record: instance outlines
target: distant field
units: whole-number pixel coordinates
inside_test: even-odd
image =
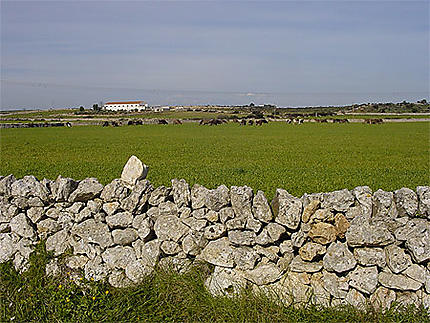
[[[129,126],[114,128],[90,127],[11,129],[1,129],[1,156],[0,175],[12,173],[19,177],[32,173],[40,179],[44,177],[55,179],[59,174],[77,179],[93,176],[105,184],[120,175],[123,166],[130,155],[134,154],[150,166],[149,179],[156,185],[169,185],[172,178],[185,178],[190,184],[199,183],[211,188],[221,184],[232,185],[248,185],[255,190],[262,189],[272,198],[276,188],[284,188],[294,195],[300,196],[306,192],[316,192],[347,188],[351,189],[359,185],[368,185],[375,189],[393,190],[406,186],[414,189],[418,185],[430,185],[430,122],[373,125],[357,124],[319,124],[309,123],[297,126],[280,123],[271,123],[262,127],[242,127],[236,124],[227,124],[214,127],[191,124],[163,126],[159,125]]]

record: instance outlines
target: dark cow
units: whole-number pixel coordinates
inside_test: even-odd
[[[108,127],[109,126],[109,122],[108,121],[104,121],[102,125],[104,127]]]
[[[178,119],[174,119],[173,122],[173,124],[177,125],[181,125],[182,124],[181,120]]]
[[[258,119],[260,120],[256,120],[255,125],[260,126],[262,126],[263,123],[268,123],[268,121],[264,119]]]
[[[158,122],[158,124],[166,125],[169,123],[164,119],[159,119]]]
[[[366,119],[365,122],[367,124],[381,124],[383,123],[383,119]]]
[[[246,119],[245,121],[244,119],[240,121],[240,125],[242,126],[246,125],[247,121],[246,123]]]
[[[248,123],[248,125],[254,125],[254,120],[249,120]]]

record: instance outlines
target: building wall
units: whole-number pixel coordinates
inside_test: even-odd
[[[128,111],[136,109],[142,110],[140,109],[144,109],[148,106],[145,104],[105,104],[104,107],[105,109],[110,110],[116,111],[120,110],[124,110]]]

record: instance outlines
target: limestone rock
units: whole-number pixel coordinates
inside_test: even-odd
[[[262,245],[266,245],[277,242],[280,238],[286,231],[285,227],[279,224],[275,223],[271,223],[267,224],[263,229],[261,233],[256,237],[256,243]]]
[[[386,270],[379,273],[378,280],[380,284],[390,289],[404,290],[402,291],[408,290],[415,291],[421,288],[422,283],[418,282],[417,281],[402,274],[394,274],[387,270]]]
[[[149,197],[148,202],[151,205],[156,206],[163,202],[166,202],[171,192],[171,189],[164,186],[160,186],[151,192]]]
[[[104,203],[102,207],[104,212],[109,216],[110,216],[116,213],[117,210],[119,210],[120,206],[119,202],[107,202],[109,203]]]
[[[189,217],[191,218],[182,219],[182,222],[194,231],[204,231],[205,228],[207,224],[207,220],[203,219],[196,219],[193,217]]]
[[[69,202],[85,202],[89,200],[93,199],[99,195],[103,189],[103,185],[98,182],[97,179],[93,178],[87,178],[79,182],[79,183],[76,189],[70,194],[69,198]]]
[[[263,192],[259,190],[256,194],[253,199],[253,213],[255,217],[256,218],[261,221],[265,223],[268,223],[274,218],[267,200]]]
[[[178,217],[170,215],[160,215],[157,219],[154,225],[155,234],[157,235],[158,239],[163,240],[171,240],[177,242],[189,231],[188,227],[180,221]]]
[[[360,186],[353,189],[352,193],[358,203],[358,206],[360,210],[360,212],[364,217],[368,219],[371,217],[372,213],[372,209],[373,205],[372,200],[372,190],[367,186]]]
[[[46,250],[49,251],[54,251],[54,256],[58,256],[64,253],[70,246],[68,242],[69,235],[67,231],[65,230],[61,230],[47,238],[46,243]]]
[[[315,305],[320,305],[326,307],[330,306],[330,293],[325,289],[323,279],[323,274],[320,272],[316,273],[314,273],[311,277],[310,284],[312,288],[312,292],[311,303]]]
[[[245,229],[252,230],[257,233],[259,232],[262,226],[262,223],[258,220],[253,217],[254,216],[249,216],[246,221]]]
[[[396,300],[396,295],[395,291],[394,291],[382,286],[381,286],[376,289],[376,290],[370,297],[370,302],[375,309],[378,310],[380,309],[385,310],[389,309],[394,301]]]
[[[394,198],[399,216],[408,216],[412,217],[416,214],[418,207],[418,200],[417,196],[415,192],[408,188],[402,188],[400,189],[395,191],[394,194]]]
[[[348,291],[348,292],[345,299],[348,304],[353,306],[354,307],[362,309],[364,309],[366,304],[366,298],[358,291],[352,288]]]
[[[60,275],[61,274],[61,270],[58,263],[58,259],[57,258],[53,258],[55,259],[52,259],[46,264],[45,271],[46,276],[50,276],[55,277]]]
[[[240,187],[236,186],[232,186],[230,192],[231,204],[235,214],[236,214],[236,217],[243,218],[247,218],[252,215],[252,206],[253,192],[251,188],[247,186],[242,186]]]
[[[370,223],[362,223],[358,224],[352,223],[345,235],[346,236],[346,240],[349,246],[354,247],[366,246],[370,247],[375,246],[384,246],[390,244],[394,242],[394,238],[388,230],[383,227],[369,224]]]
[[[390,245],[386,247],[385,246],[386,260],[387,264],[390,269],[393,273],[397,274],[403,271],[407,268],[412,264],[411,257],[407,254],[405,253],[403,249],[395,245]]]
[[[302,260],[307,261],[311,261],[318,255],[324,255],[326,251],[326,247],[317,243],[309,242],[299,249],[299,254]]]
[[[211,241],[208,244],[201,252],[201,258],[206,261],[214,265],[224,267],[230,267],[230,268],[234,266],[234,254],[233,249],[230,244],[228,238],[224,237],[217,240]]]
[[[149,265],[148,264],[147,262],[142,259],[138,259],[128,264],[125,269],[125,274],[132,282],[137,284],[142,282],[146,276],[147,276],[153,272],[154,267]]]
[[[117,270],[113,270],[109,276],[108,281],[110,285],[116,288],[124,288],[132,286],[133,282],[126,275],[124,271]]]
[[[115,246],[106,249],[101,255],[103,260],[109,268],[114,269],[125,269],[128,264],[136,260],[136,255],[132,247],[126,246]]]
[[[129,196],[121,201],[121,208],[127,211],[132,213],[136,211],[140,211],[144,206],[148,200],[150,196],[150,192],[153,190],[152,186],[148,180],[140,180],[135,183]]]
[[[339,242],[334,242],[327,248],[327,252],[323,258],[323,264],[325,269],[329,271],[334,271],[340,273],[348,271],[353,269],[356,265],[356,261],[352,253],[348,249],[347,244]]]
[[[110,228],[125,228],[131,226],[133,221],[133,215],[129,212],[121,212],[106,217],[106,221]]]
[[[215,296],[231,296],[235,295],[239,293],[241,289],[245,288],[246,284],[246,280],[234,269],[219,267],[215,267],[214,273],[206,280],[205,285],[211,294]]]
[[[375,291],[378,284],[378,271],[376,266],[368,267],[362,267],[358,266],[357,268],[348,274],[349,280],[349,285],[355,288],[359,291],[366,294],[371,294]]]
[[[72,269],[83,269],[89,260],[86,256],[80,255],[74,255],[66,258],[65,257],[65,262],[66,266]]]
[[[68,201],[70,195],[78,186],[78,182],[77,182],[70,178],[63,178],[62,176],[58,176],[58,177],[54,183],[52,189],[52,195],[54,199],[55,200],[59,202],[64,201]]]
[[[235,262],[237,268],[243,270],[251,270],[255,267],[256,261],[260,258],[256,251],[252,248],[248,247],[239,247],[233,249],[234,259],[234,264]]]
[[[182,249],[180,245],[176,242],[172,241],[163,241],[160,248],[166,255],[173,255],[177,254],[182,251]]]
[[[354,248],[354,256],[357,261],[360,265],[367,266],[372,266],[376,265],[380,268],[384,268],[386,266],[386,262],[385,258],[386,258],[385,252],[383,249],[379,248],[368,248],[364,247],[366,248]]]
[[[232,244],[239,245],[244,245],[251,246],[255,244],[256,236],[255,232],[247,230],[243,231],[239,230],[230,230],[232,231],[228,231],[228,239]]]
[[[271,263],[265,264],[260,264],[252,270],[245,271],[243,274],[245,278],[249,280],[255,284],[259,286],[268,284],[274,282],[280,278],[282,273],[280,269],[275,264]]]
[[[110,270],[106,264],[102,262],[102,260],[101,256],[97,256],[93,258],[95,259],[90,259],[86,264],[84,268],[85,278],[88,280],[92,279],[95,281],[99,281],[103,280],[107,277],[110,272]]]
[[[21,179],[12,182],[11,186],[11,195],[15,196],[28,197],[34,196],[38,197],[43,201],[47,202],[49,199],[49,192],[46,187],[41,184],[35,177],[31,175],[32,176],[25,176]]]
[[[182,248],[185,253],[194,256],[198,255],[202,249],[206,246],[208,242],[201,233],[192,233],[185,236],[182,242]]]
[[[13,257],[17,250],[17,247],[18,237],[14,235],[11,233],[1,233],[0,236],[0,263],[3,263],[8,261]]]
[[[391,192],[386,192],[380,189],[374,193],[373,198],[373,213],[372,218],[380,218],[384,219],[391,218],[396,218],[398,214],[394,200],[394,194]]]
[[[206,227],[204,231],[204,237],[209,240],[212,240],[220,238],[226,231],[226,229],[224,225],[219,223],[215,223],[217,224],[211,225]]]
[[[193,209],[197,209],[202,208],[205,206],[205,198],[209,191],[206,187],[203,186],[195,183],[191,189],[191,204]]]
[[[302,216],[302,222],[307,223],[315,212],[319,207],[320,205],[320,201],[318,200],[311,200],[309,204],[305,207],[304,208]]]
[[[410,252],[411,252],[412,256],[416,262],[421,263],[430,260],[430,230],[426,230],[420,235],[415,236],[411,238],[406,241],[405,245]]]
[[[291,195],[285,190],[281,189],[277,189],[275,198],[272,202],[272,207],[275,217],[275,221],[280,224],[285,226],[290,229],[295,230],[298,228],[301,219],[302,205],[302,201],[299,199]]]
[[[135,216],[132,223],[133,228],[135,228],[140,239],[145,240],[150,236],[152,227],[150,219],[144,214],[140,214],[140,215]]]
[[[322,278],[324,285],[325,289],[334,297],[339,299],[343,299],[346,297],[348,289],[349,289],[348,279],[345,277],[340,277],[335,274],[336,273],[331,273],[324,270],[323,273],[323,278]]]
[[[27,238],[34,238],[36,233],[30,221],[27,216],[23,213],[21,213],[16,216],[10,220],[10,225],[11,231],[17,234],[22,237]]]
[[[291,271],[296,272],[303,272],[312,273],[317,272],[321,270],[324,264],[320,261],[316,262],[313,262],[303,261],[300,256],[295,256],[292,260],[289,267]]]
[[[103,189],[100,196],[103,201],[108,202],[112,202],[119,201],[124,199],[128,196],[129,192],[129,190],[120,179],[114,179],[111,183],[107,184]]]
[[[217,212],[224,207],[229,205],[230,201],[230,196],[228,188],[224,185],[220,185],[217,189],[209,190],[206,193],[204,199],[204,203],[209,209]]]
[[[427,216],[427,217],[430,221],[430,187],[428,186],[418,186],[416,191],[417,191],[418,198],[419,202],[418,209],[419,214],[423,216],[423,217]]]
[[[50,218],[46,218],[48,219],[41,220],[37,225],[37,229],[38,233],[42,238],[46,238],[49,234],[54,233],[60,230],[61,228],[60,224],[56,221]]]
[[[407,268],[403,273],[405,275],[419,282],[424,284],[425,283],[427,287],[430,283],[430,278],[428,274],[426,272],[425,268],[416,264],[413,264]]]
[[[74,226],[71,231],[73,235],[74,234],[80,237],[86,241],[98,244],[103,248],[109,247],[113,244],[113,240],[111,234],[107,225],[101,222],[97,222],[93,219],[89,219]]]
[[[218,222],[219,216],[218,217],[218,212],[211,210],[209,210],[205,215],[205,220],[206,218],[209,222],[213,223]]]
[[[226,224],[227,220],[232,219],[235,217],[234,212],[232,208],[230,207],[224,207],[226,208],[222,208],[219,212],[219,217],[220,221],[222,224]]]
[[[321,244],[327,244],[331,243],[336,240],[336,234],[337,232],[336,227],[328,223],[320,222],[319,222],[312,225],[311,229],[308,234],[311,239],[315,242]]]
[[[173,197],[174,201],[178,208],[179,208],[183,206],[189,206],[191,201],[191,196],[189,186],[184,179],[179,180],[175,179],[172,179],[172,187]]]
[[[3,195],[10,196],[12,192],[12,183],[16,181],[16,178],[13,176],[15,175],[10,174],[10,175],[3,177],[0,181],[0,195]]]
[[[133,155],[129,159],[125,165],[121,174],[121,180],[125,182],[130,187],[134,186],[137,181],[146,178],[148,171],[148,166],[142,163],[137,157]]]
[[[340,213],[337,213],[334,218],[336,230],[336,236],[342,239],[345,237],[345,234],[350,226],[350,224],[344,215]]]
[[[132,244],[135,251],[137,258],[139,258],[143,259],[148,266],[150,266],[154,267],[159,260],[161,251],[161,243],[162,242],[157,239],[146,242],[146,243],[141,240],[137,240]]]
[[[114,243],[114,244],[123,245],[129,245],[139,237],[137,232],[135,229],[131,228],[128,228],[124,229],[117,229],[112,231],[112,235]]]
[[[342,189],[344,190],[341,190],[323,194],[323,200],[321,204],[321,207],[340,212],[344,212],[348,210],[348,209],[354,202],[354,197],[350,191],[346,189]]]
[[[31,222],[36,224],[43,216],[44,212],[43,207],[32,207],[27,210],[27,215]]]

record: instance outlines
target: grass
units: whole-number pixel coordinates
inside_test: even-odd
[[[351,307],[323,308],[312,306],[304,308],[295,308],[291,306],[284,306],[275,300],[253,294],[245,290],[239,296],[231,298],[211,296],[203,286],[210,269],[207,265],[196,267],[186,274],[180,275],[172,271],[156,271],[139,285],[131,288],[115,289],[105,283],[98,283],[82,280],[81,288],[73,283],[67,274],[56,278],[46,277],[44,273],[45,265],[51,256],[45,252],[43,243],[40,243],[30,258],[31,268],[23,274],[18,274],[10,263],[0,264],[0,322],[135,322],[139,321],[146,322],[394,322],[424,322],[430,319],[428,311],[422,308],[394,306],[384,313],[370,309],[358,310]]]
[[[272,198],[276,188],[283,188],[295,195],[346,188],[351,189],[360,185],[367,185],[374,189],[394,190],[399,188],[430,184],[430,122],[377,125],[355,124],[305,124],[298,126],[281,123],[271,123],[262,127],[240,126],[236,124],[227,124],[213,127],[194,124],[129,126],[110,128],[91,126],[58,128],[0,129],[1,142],[0,175],[13,174],[17,177],[33,174],[40,179],[45,178],[55,179],[59,174],[77,179],[96,177],[105,184],[120,176],[123,167],[130,155],[134,154],[150,167],[148,178],[154,185],[170,185],[171,178],[185,178],[189,184],[199,183],[211,188],[221,185],[245,185],[265,191]]]

